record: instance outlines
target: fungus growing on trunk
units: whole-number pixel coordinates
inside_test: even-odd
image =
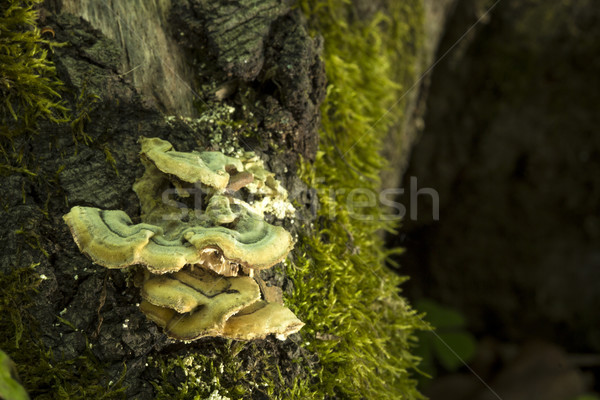
[[[109,268],[123,268],[133,265],[143,265],[147,270],[142,288],[141,310],[152,320],[163,327],[169,336],[182,340],[192,340],[205,336],[221,336],[243,340],[262,338],[271,333],[282,339],[304,326],[290,310],[275,302],[269,302],[254,277],[254,272],[269,268],[283,260],[293,247],[293,238],[284,228],[269,224],[252,204],[231,195],[252,183],[254,192],[263,188],[260,201],[266,202],[271,194],[289,210],[294,208],[287,202],[287,193],[271,173],[265,170],[261,161],[250,152],[241,160],[213,152],[176,152],[169,142],[156,138],[142,138],[142,161],[146,168],[144,175],[136,181],[133,188],[140,200],[142,223],[134,224],[124,211],[75,206],[64,218],[80,250],[96,263]],[[165,193],[175,195],[177,200],[166,199]]]
[[[175,151],[169,142],[158,138],[141,138],[141,154],[146,157],[155,164],[158,169],[164,173],[173,175],[186,182],[193,183],[200,182],[206,185],[220,190],[225,189],[229,181],[230,176],[228,172],[234,170],[240,172],[244,170],[244,167],[239,159],[228,157],[219,152],[197,152],[193,151],[188,153]]]
[[[240,340],[247,340],[263,338],[270,334],[274,334],[279,338],[284,339],[290,334],[297,332],[304,324],[288,309],[282,305],[261,300],[261,294],[258,284],[250,277],[223,277],[201,268],[187,268],[168,276],[156,276],[144,281],[142,289],[142,296],[144,300],[140,306],[143,312],[159,325],[163,327],[169,336],[181,340],[193,340],[206,336],[218,336]]]
[[[228,228],[220,225],[206,227],[185,222],[176,225],[175,229],[168,230],[160,226],[144,223],[133,225],[130,218],[121,210],[103,210],[96,208],[75,206],[64,217],[79,248],[97,264],[110,268],[123,268],[131,265],[140,264],[146,266],[151,273],[160,274],[178,271],[188,264],[204,266],[226,276],[236,276],[240,266],[247,270],[261,270],[271,267],[284,259],[293,246],[292,237],[285,229],[268,224],[263,219],[242,210]]]

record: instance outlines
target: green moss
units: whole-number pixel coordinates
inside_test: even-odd
[[[216,348],[214,353],[210,355],[195,354],[192,352],[186,355],[172,357],[167,360],[159,359],[155,362],[162,374],[160,383],[154,383],[157,399],[184,399],[200,397],[206,398],[216,391],[223,396],[233,396],[237,398],[248,392],[247,383],[252,381],[245,374],[242,364],[235,357],[243,347],[241,343],[228,342],[225,346]],[[178,371],[182,371],[185,378],[176,387],[171,383],[169,377]]]
[[[11,138],[26,132],[35,133],[38,120],[45,119],[55,122],[65,122],[67,109],[61,101],[58,91],[62,84],[56,76],[55,67],[48,58],[48,54],[57,44],[42,38],[39,29],[36,25],[37,15],[35,8],[43,0],[7,0],[0,3],[0,99],[0,135]]]
[[[43,0],[9,0],[0,3],[0,100],[0,154],[4,156],[6,163],[0,163],[0,173],[15,172],[36,176],[24,166],[36,163],[35,154],[31,154],[25,150],[28,137],[15,146],[14,139],[24,134],[33,135],[38,133],[38,123],[45,120],[61,124],[70,124],[74,143],[92,144],[93,140],[84,130],[85,126],[90,120],[90,114],[95,108],[100,97],[87,89],[87,82],[83,83],[79,95],[73,99],[72,110],[62,98],[60,93],[64,88],[64,83],[57,77],[56,68],[48,55],[56,48],[67,44],[44,39],[37,24],[38,14],[37,9]],[[103,146],[107,161],[117,172],[116,163],[108,148]]]
[[[253,398],[258,392],[274,400],[296,398],[309,399],[314,397],[305,381],[301,380],[294,381],[289,377],[284,376],[278,366],[281,362],[277,355],[268,351],[258,342],[239,342],[228,340],[224,342],[218,341],[205,342],[200,349],[189,349],[181,355],[160,356],[154,360],[149,360],[161,372],[160,381],[153,382],[157,399],[188,399],[192,398],[205,399],[215,392],[222,396],[232,399]]]
[[[379,174],[387,163],[379,154],[382,140],[392,125],[402,118],[403,103],[395,104],[413,73],[420,34],[422,9],[419,1],[389,2],[389,9],[377,13],[367,20],[360,21],[351,5],[343,0],[324,2],[305,0],[300,3],[314,30],[325,37],[324,61],[330,85],[323,108],[320,150],[314,165],[304,164],[301,173],[306,182],[318,191],[320,206],[319,215],[312,234],[304,235],[297,248],[297,254],[302,254],[288,271],[295,281],[295,291],[289,302],[294,310],[307,324],[303,331],[307,347],[319,355],[322,367],[313,386],[317,397],[404,399],[420,398],[409,370],[416,368],[418,359],[411,354],[410,344],[414,341],[413,331],[427,327],[398,293],[398,286],[404,279],[389,271],[384,265],[389,252],[385,250],[380,230],[394,230],[394,224],[385,218],[383,208],[378,206],[362,207],[360,214],[351,213],[346,204],[348,191],[359,188],[365,192],[378,193]]]
[[[94,93],[90,92],[87,88],[87,82],[84,82],[76,101],[74,113],[70,117],[70,123],[73,136],[73,141],[76,145],[81,142],[88,146],[94,141],[85,131],[85,126],[90,120],[89,114],[91,113],[100,97]],[[107,154],[107,162],[110,162]]]
[[[104,399],[123,398],[124,389],[121,384],[125,371],[118,382],[112,385],[101,383],[105,368],[94,356],[88,346],[84,356],[73,359],[58,359],[46,349],[37,333],[36,323],[29,310],[34,304],[34,295],[43,278],[35,270],[36,264],[27,267],[15,268],[10,274],[0,275],[0,286],[2,290],[0,298],[0,348],[7,353],[15,363],[23,385],[33,399],[86,399],[93,398]]]

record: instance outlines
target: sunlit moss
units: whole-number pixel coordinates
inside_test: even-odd
[[[56,77],[55,67],[48,58],[49,53],[56,44],[43,38],[37,25],[37,14],[36,7],[43,0],[4,0],[0,5],[0,99],[0,135],[11,138],[26,132],[35,133],[38,121],[43,118],[55,122],[63,122],[67,120],[66,114],[67,109],[60,99],[59,90],[63,83]]]
[[[386,218],[381,207],[362,207],[360,219],[353,216],[346,206],[346,195],[350,189],[359,188],[376,193],[379,186],[379,175],[386,162],[380,155],[381,142],[391,126],[402,118],[403,102],[397,102],[412,75],[420,33],[422,8],[419,1],[389,2],[389,9],[380,11],[363,21],[351,5],[343,0],[323,2],[306,0],[300,2],[312,28],[325,37],[324,61],[330,86],[323,106],[320,150],[314,165],[302,165],[302,178],[319,193],[320,211],[312,232],[303,237],[296,252],[303,255],[288,269],[295,282],[295,290],[290,302],[298,314],[307,324],[304,331],[308,347],[319,355],[322,368],[318,373],[318,380],[314,387],[319,394],[316,398],[335,396],[346,398],[414,399],[422,397],[415,388],[416,382],[409,374],[419,361],[411,353],[410,344],[415,329],[422,329],[426,326],[398,293],[398,285],[404,280],[385,268],[384,263],[390,252],[385,250],[379,231],[394,229],[394,224]]]

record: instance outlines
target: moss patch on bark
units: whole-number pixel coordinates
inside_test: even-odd
[[[386,257],[399,249],[386,250],[379,234],[382,230],[393,231],[395,224],[386,214],[377,195],[380,184],[379,175],[386,162],[380,155],[382,140],[390,128],[402,118],[402,95],[414,73],[417,46],[420,42],[422,11],[420,1],[390,2],[371,15],[363,19],[358,5],[340,1],[331,1],[325,4],[307,0],[300,3],[314,31],[325,38],[324,61],[330,86],[323,106],[320,150],[314,164],[304,163],[301,175],[318,196],[319,208],[317,220],[302,238],[297,251],[303,254],[287,272],[293,276],[296,287],[290,303],[307,324],[303,331],[306,346],[319,355],[321,369],[315,373],[314,389],[318,398],[399,398],[406,399],[421,398],[411,373],[419,362],[410,349],[415,329],[425,329],[426,325],[399,294],[398,286],[404,279],[385,268]]]

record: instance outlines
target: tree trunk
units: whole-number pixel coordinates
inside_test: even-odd
[[[82,2],[69,0],[50,4],[42,12],[43,24],[53,29],[52,41],[69,43],[55,50],[53,57],[60,78],[66,85],[66,99],[70,102],[79,125],[43,125],[42,132],[27,144],[16,140],[15,146],[25,148],[27,164],[42,179],[32,180],[18,174],[2,181],[3,202],[8,211],[2,214],[5,248],[0,259],[4,273],[16,266],[40,262],[35,270],[43,276],[32,311],[44,345],[52,350],[55,360],[75,360],[91,353],[107,370],[98,385],[119,381],[128,398],[155,398],[155,390],[150,382],[156,381],[161,367],[148,360],[149,353],[159,351],[215,357],[231,345],[226,340],[214,338],[201,339],[185,348],[172,342],[138,310],[139,294],[126,273],[97,266],[80,253],[61,217],[74,205],[123,210],[134,219],[141,213],[132,186],[143,170],[139,157],[139,136],[160,137],[170,141],[178,151],[201,149],[228,151],[233,147],[256,151],[286,187],[300,191],[304,186],[296,172],[299,155],[309,160],[315,157],[320,104],[324,98],[326,80],[320,56],[321,40],[310,38],[300,12],[291,10],[290,3],[245,1],[227,2],[178,1]],[[254,358],[263,352],[275,355],[288,383],[299,370],[292,364],[293,358],[305,352],[292,340],[284,341],[263,340],[239,360],[259,366],[265,362]],[[279,275],[279,285],[291,290],[284,276]],[[16,226],[28,236],[24,242],[15,231]],[[265,280],[275,279],[275,273],[264,274]]]
[[[306,205],[300,194],[309,192],[297,173],[299,159],[314,160],[318,149],[319,108],[325,96],[326,78],[321,58],[322,37],[309,35],[304,18],[291,1],[264,0],[206,1],[202,0],[110,1],[48,0],[41,12],[41,24],[48,27],[46,38],[67,46],[55,48],[51,57],[64,84],[63,96],[73,112],[72,125],[41,124],[40,135],[14,139],[12,151],[28,169],[10,175],[0,183],[4,211],[0,212],[0,236],[5,250],[0,255],[0,273],[10,273],[20,266],[33,265],[42,278],[29,310],[44,348],[52,350],[46,361],[64,370],[63,381],[51,383],[65,392],[84,397],[106,393],[108,397],[119,397],[113,389],[123,388],[126,398],[153,399],[160,391],[156,385],[171,385],[174,391],[184,380],[182,368],[171,370],[150,355],[157,353],[201,358],[214,368],[223,368],[227,353],[239,356],[239,370],[232,371],[228,387],[255,385],[252,398],[270,398],[258,383],[264,382],[263,370],[281,378],[280,386],[291,386],[296,379],[314,379],[299,364],[318,365],[317,358],[300,345],[298,336],[283,342],[270,339],[246,346],[216,338],[205,338],[190,344],[174,343],[137,309],[141,298],[130,274],[97,266],[80,253],[61,217],[76,205],[124,211],[135,220],[140,214],[139,202],[131,186],[144,170],[139,160],[139,136],[158,137],[170,141],[179,152],[201,149],[229,152],[238,148],[255,151],[300,204],[301,222],[285,221],[284,226],[294,234],[315,221],[314,202]],[[266,272],[262,277],[291,293],[293,283],[281,272]],[[439,30],[433,29],[422,59],[430,60]],[[88,385],[88,393],[69,385],[67,375]],[[199,372],[199,379],[211,376],[209,371]],[[396,161],[406,153],[393,152]]]

